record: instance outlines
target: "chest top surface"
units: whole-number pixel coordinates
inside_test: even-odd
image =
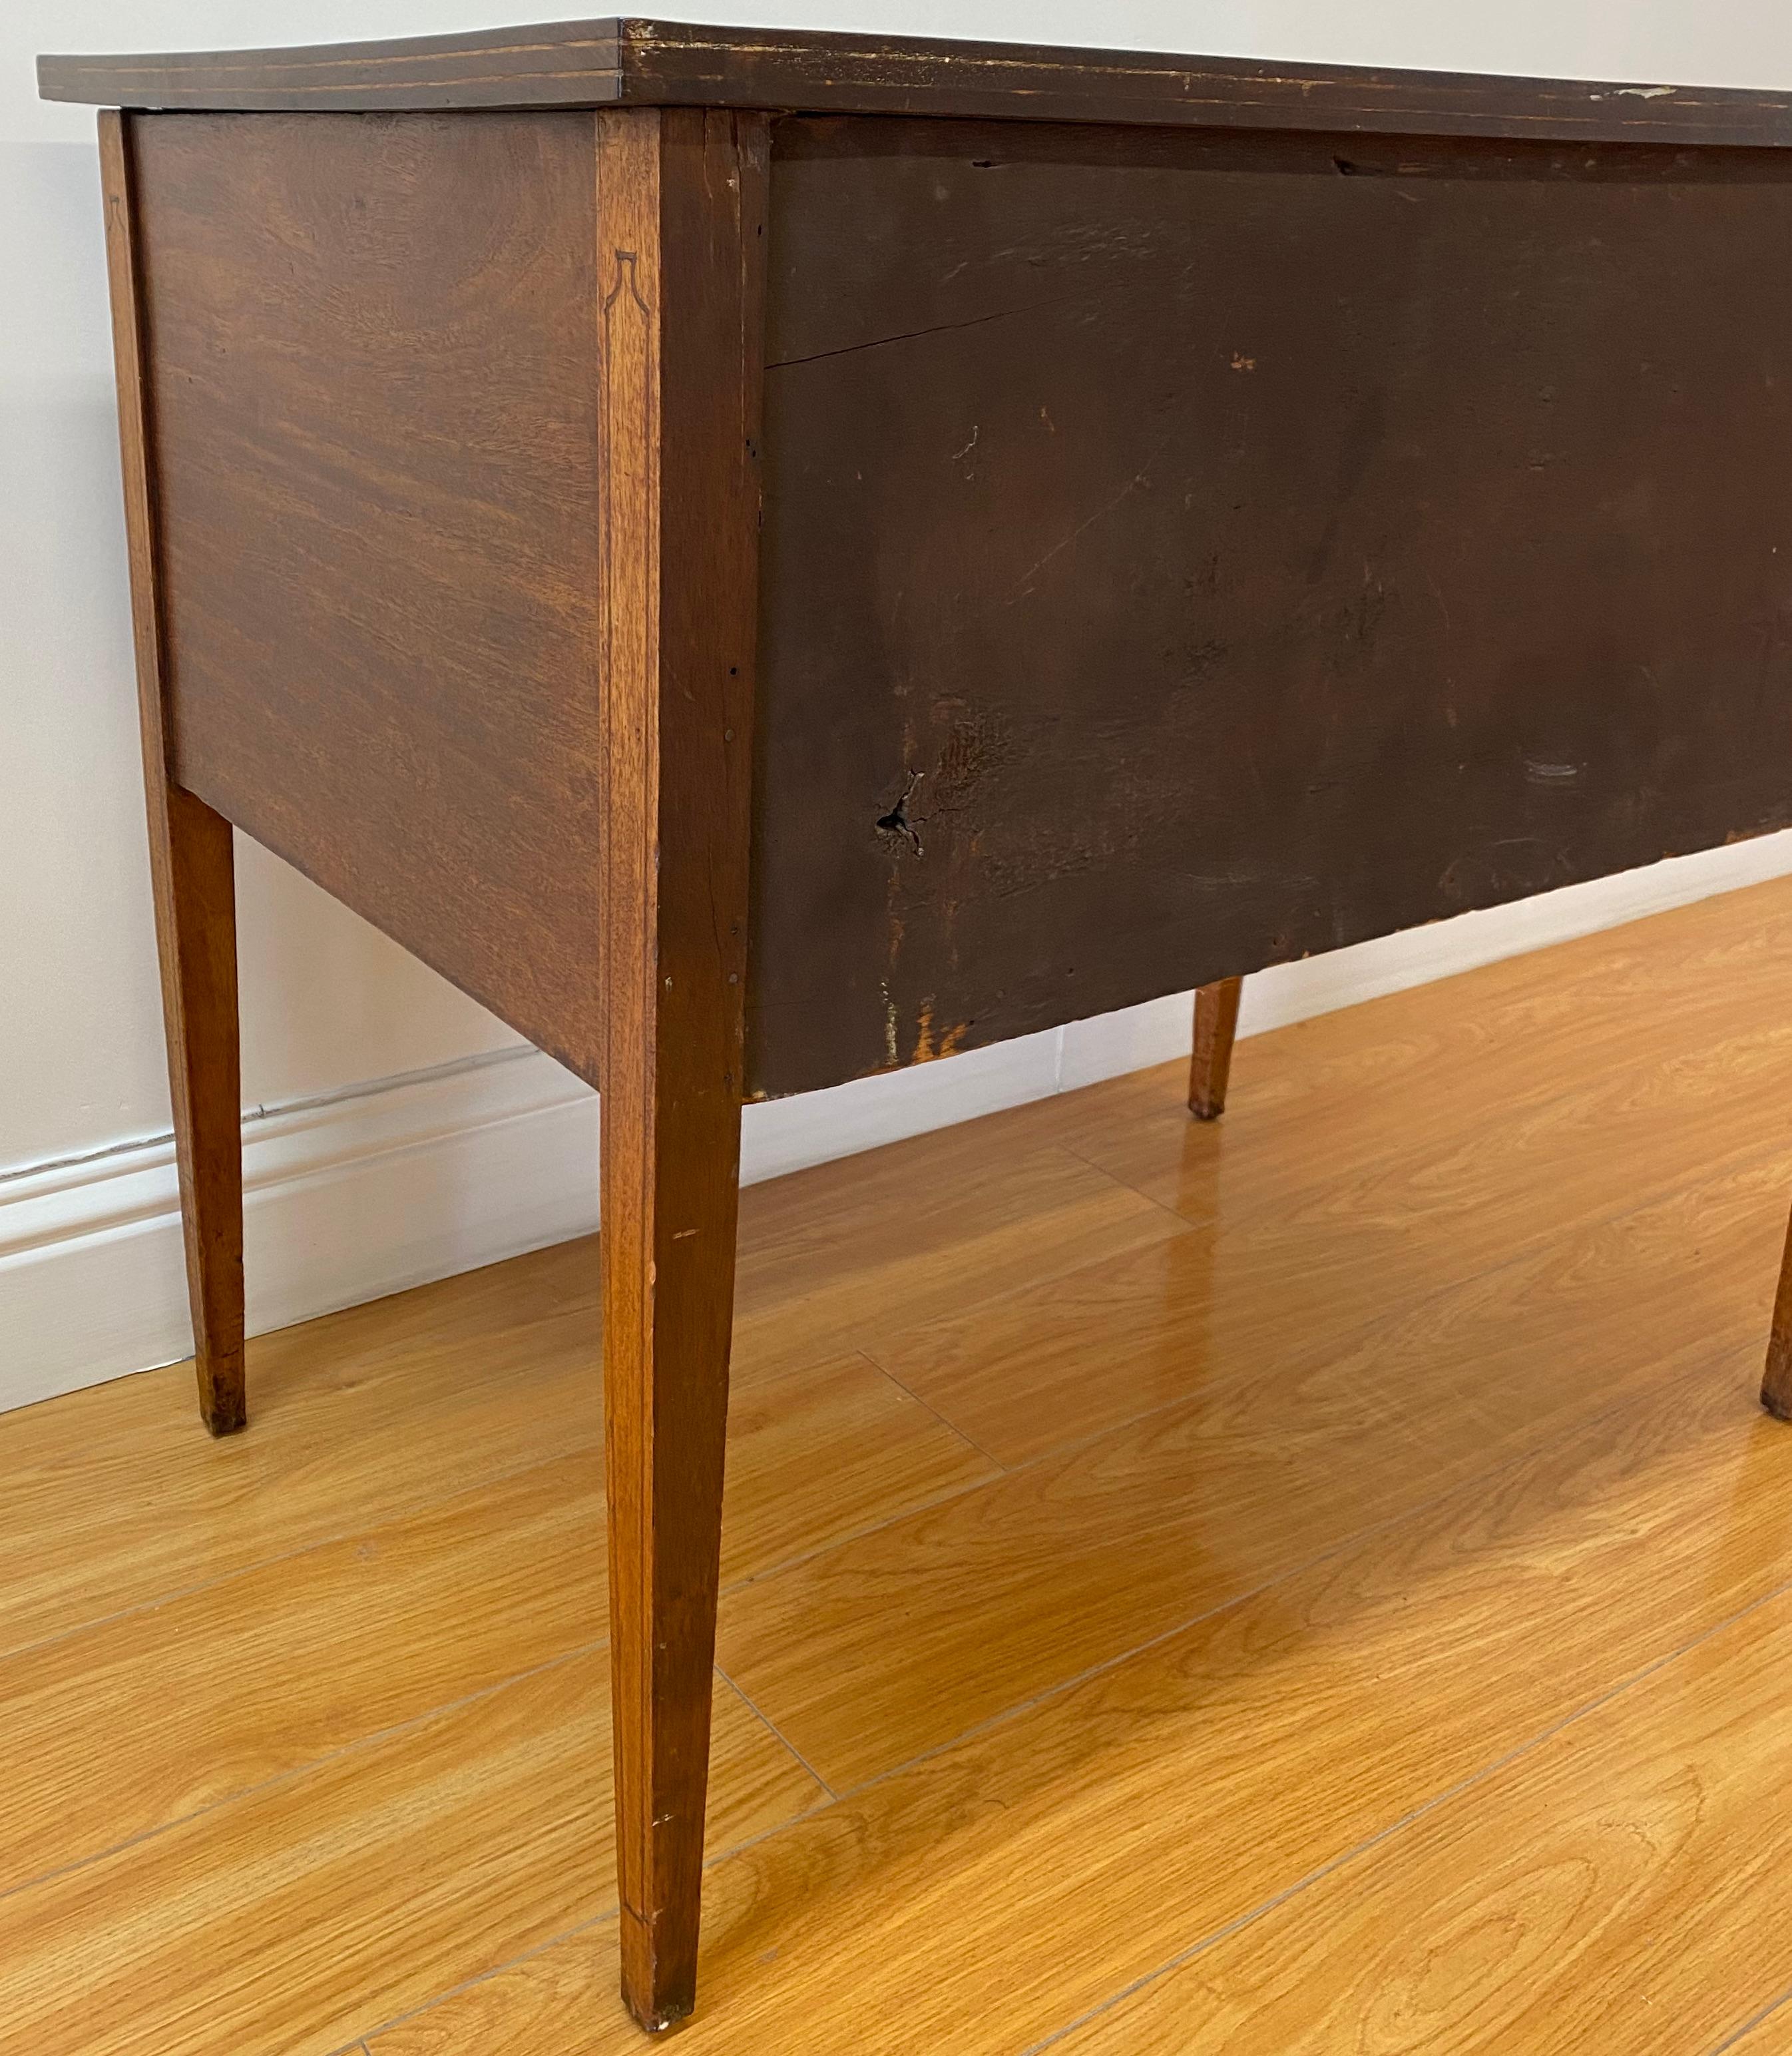
[[[40,93],[51,99],[144,109],[305,111],[696,105],[804,113],[882,113],[1138,125],[1655,143],[1695,146],[1792,146],[1792,93],[1316,65],[1174,53],[943,40],[612,18],[391,41],[224,52],[45,56],[39,60]]]

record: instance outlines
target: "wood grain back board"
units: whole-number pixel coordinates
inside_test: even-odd
[[[594,306],[594,146],[590,116],[168,115],[134,119],[174,773],[182,783],[590,1080],[598,1075],[598,397]]]
[[[971,1046],[1792,822],[1792,155],[814,118],[781,125],[773,180],[748,1081],[773,1095]]]

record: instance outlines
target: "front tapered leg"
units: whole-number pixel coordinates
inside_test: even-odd
[[[613,1068],[602,1106],[605,1363],[619,1875],[624,1995],[642,2025],[657,2030],[689,2012],[694,1999],[719,1556],[737,1180],[739,1106],[696,1075],[703,1059],[673,1021],[649,1012],[649,1026],[630,1073]]]
[[[637,2022],[656,2032],[692,2011],[695,1993],[737,1200],[758,519],[756,455],[767,125],[761,117],[641,108],[597,117],[602,541],[602,1247],[617,1818],[623,1997]]]
[[[245,1423],[241,1106],[232,832],[229,823],[173,780],[170,769],[155,528],[156,508],[147,433],[132,154],[125,117],[109,109],[101,116],[100,132],[124,488],[152,874],[189,1294],[202,1417],[214,1435],[239,1429]]]

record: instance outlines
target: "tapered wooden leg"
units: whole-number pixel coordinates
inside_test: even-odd
[[[152,873],[187,1278],[201,1416],[214,1436],[239,1430],[246,1422],[241,1128],[233,859],[231,824],[189,793],[157,781],[158,763],[146,754]]]
[[[621,1941],[624,1999],[642,2026],[656,2031],[688,2014],[694,2003],[720,1541],[738,1158],[738,1111],[716,1093],[678,1089],[690,1066],[672,1023],[665,1022],[649,1032],[636,1077],[625,1083],[614,1071],[602,1105],[605,1358]]]
[[[1193,1050],[1190,1077],[1189,1107],[1198,1119],[1213,1120],[1223,1113],[1241,988],[1241,978],[1231,978],[1198,989],[1194,997]]]
[[[643,108],[598,116],[602,528],[602,1247],[618,1844],[623,1997],[638,2022],[656,2032],[691,2011],[695,1993],[736,1215],[756,579],[758,418],[766,128],[763,117]]]
[[[1792,1421],[1792,1224],[1789,1224],[1774,1309],[1761,1397],[1762,1407],[1781,1420]]]
[[[214,1435],[231,1433],[244,1425],[243,1224],[239,1022],[231,826],[171,778],[155,534],[154,491],[147,434],[129,129],[125,117],[109,109],[100,121],[126,519],[152,872],[189,1292],[202,1417]]]

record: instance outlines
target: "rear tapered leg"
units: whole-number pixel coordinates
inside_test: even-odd
[[[239,1028],[233,857],[231,824],[170,777],[153,490],[147,433],[131,142],[128,118],[108,109],[100,124],[124,488],[152,872],[189,1292],[202,1416],[215,1435],[244,1425],[243,1222]]]
[[[245,1425],[243,1240],[239,1036],[233,859],[231,824],[188,793],[172,785],[157,795],[156,764],[147,761],[152,874],[188,1287],[201,1415],[214,1436],[232,1433]]]
[[[656,2032],[692,2011],[696,1981],[737,1203],[758,526],[756,457],[767,131],[764,117],[637,108],[598,116],[602,646],[598,666],[601,713],[602,1263],[617,1834],[623,1998],[637,2022]]]
[[[1762,1405],[1780,1420],[1792,1421],[1792,1225],[1789,1225],[1774,1304],[1761,1398]]]
[[[1233,977],[1198,989],[1194,1000],[1193,1050],[1190,1077],[1189,1107],[1198,1120],[1216,1119],[1224,1109],[1242,980]]]

